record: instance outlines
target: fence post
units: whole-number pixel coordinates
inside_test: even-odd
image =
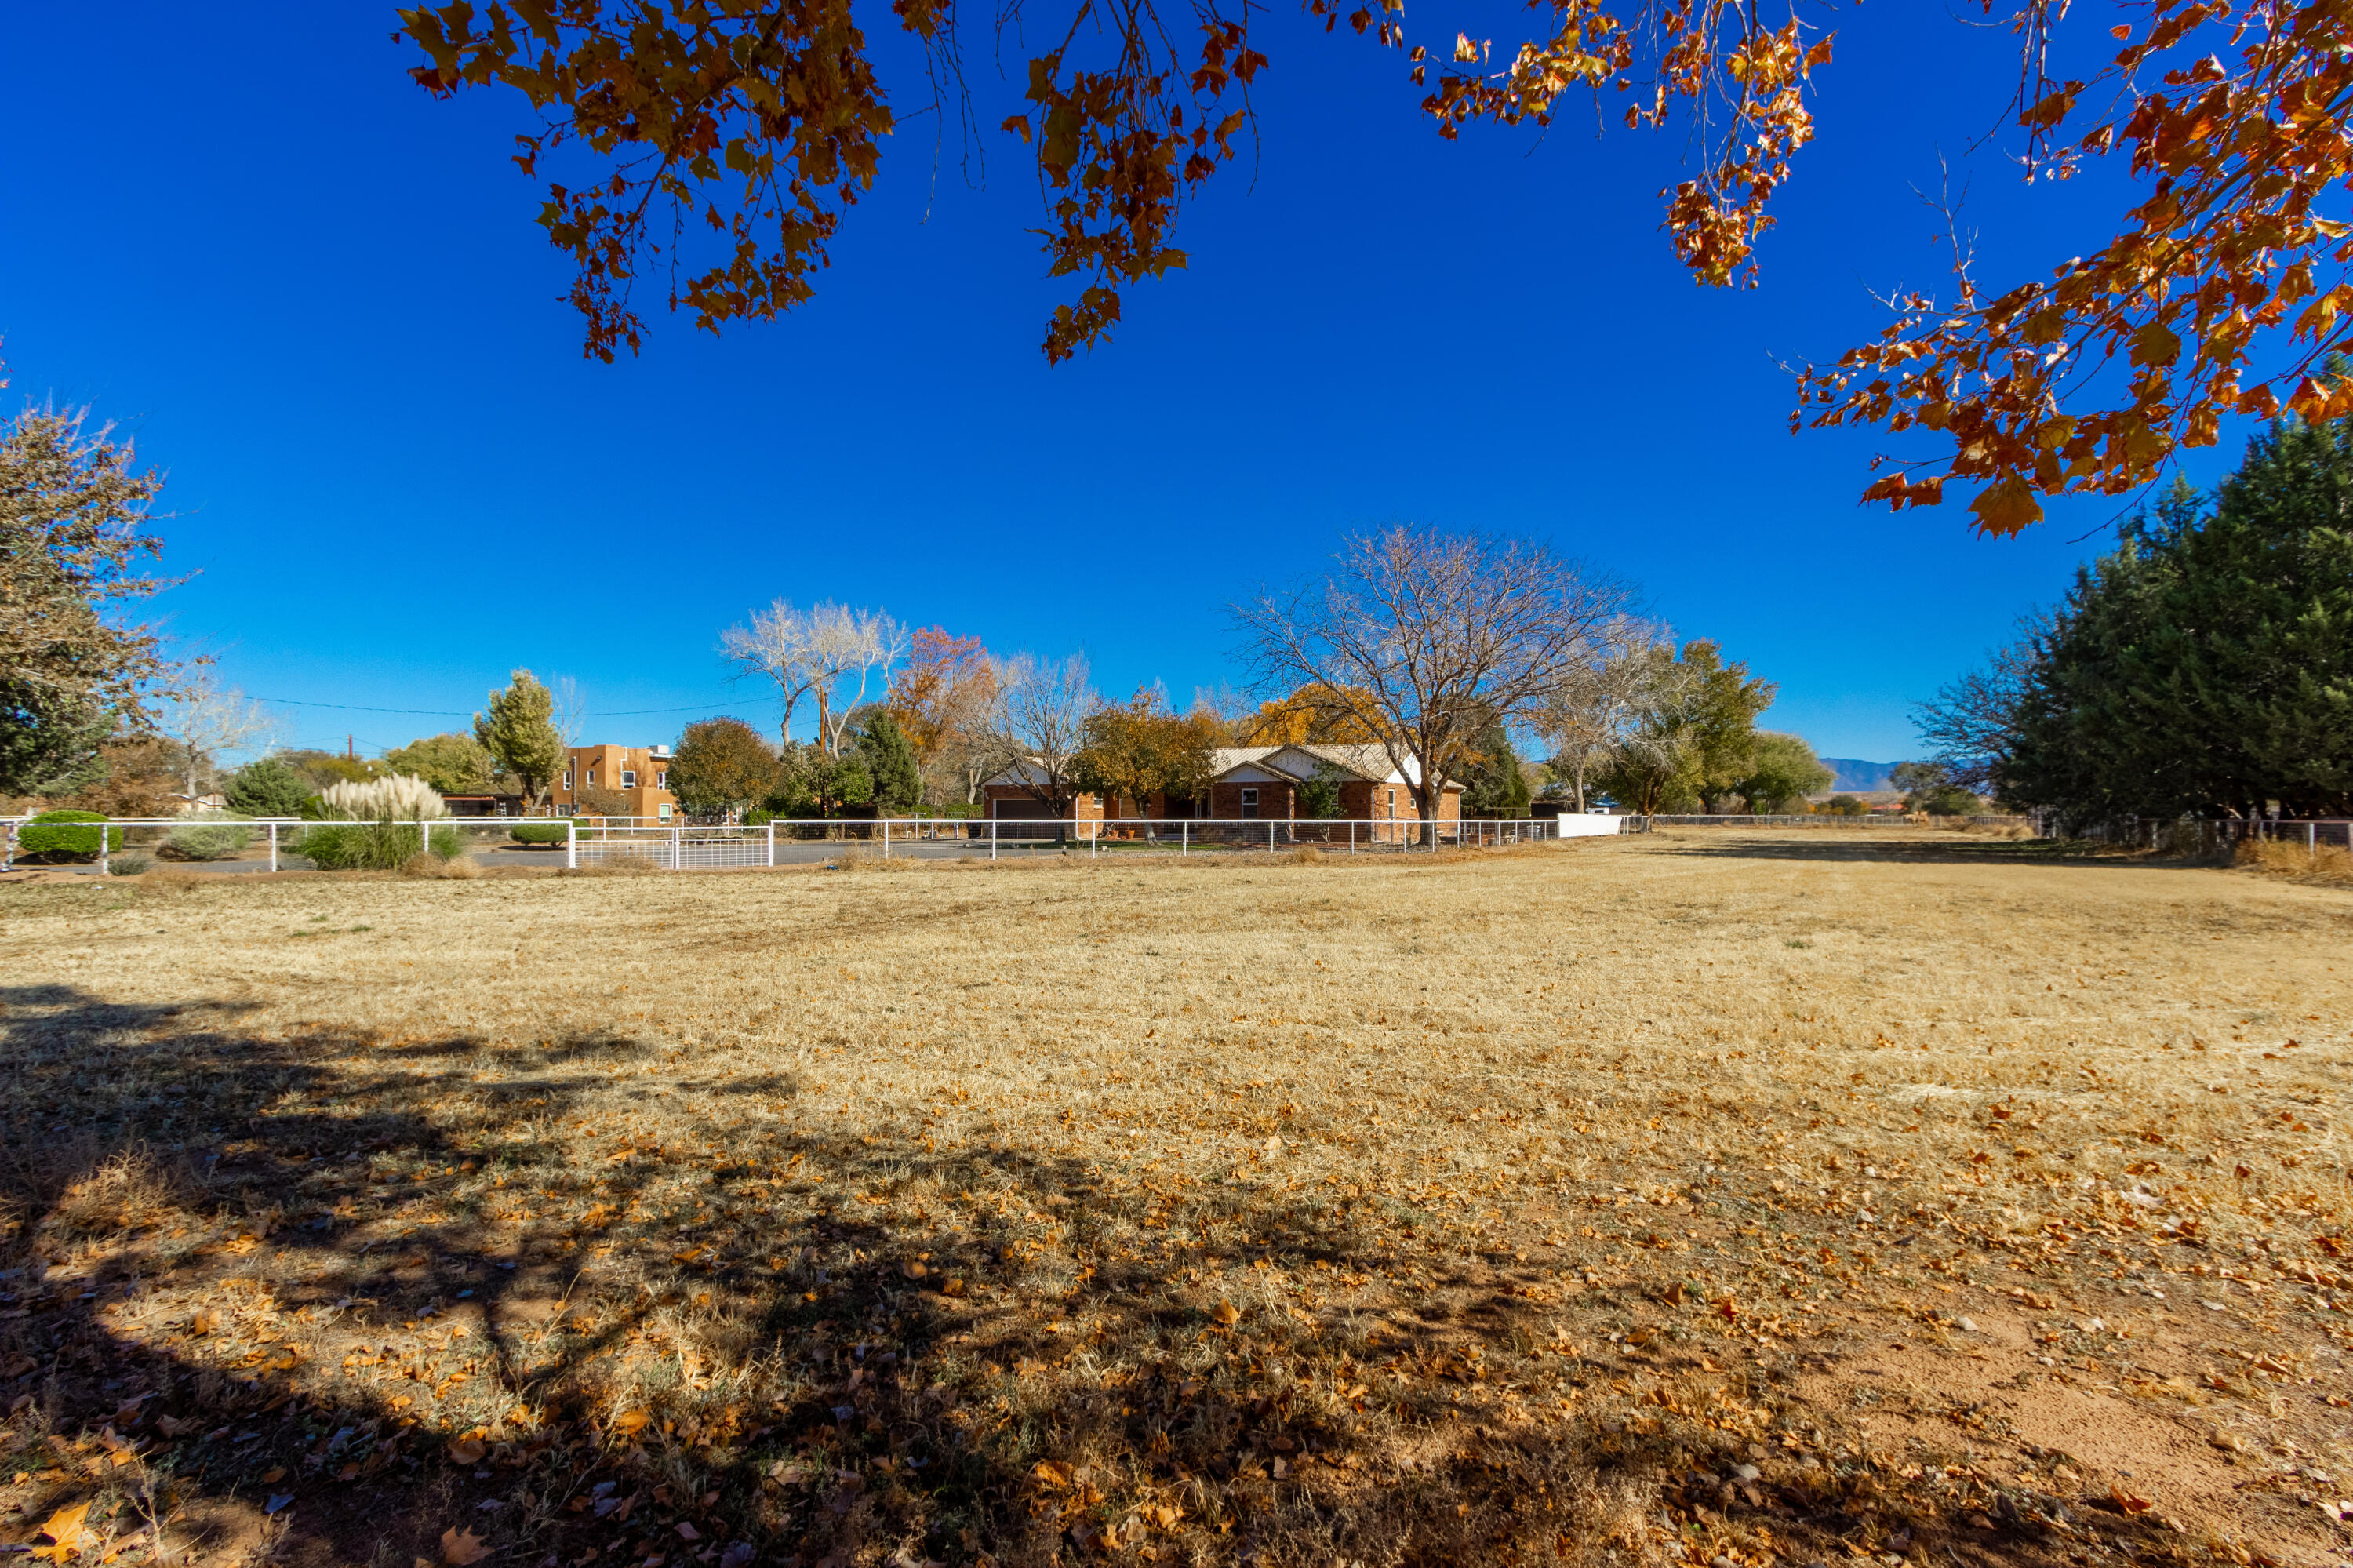
[[[5,843],[0,843],[0,870],[13,870],[13,858],[16,844],[17,822],[12,818],[5,824],[5,834],[0,834],[0,839],[5,839]]]
[[[273,821],[268,826],[269,852],[269,873],[275,874],[279,869],[278,848],[278,825]]]
[[[990,861],[995,862],[997,857],[997,821],[992,811],[989,820]]]
[[[1091,859],[1099,858],[1101,821],[1090,821]]]
[[[674,822],[672,837],[673,858],[672,864],[673,871],[682,870],[681,853],[682,850],[682,829]]]
[[[889,858],[891,851],[890,821],[887,815],[881,819],[882,846],[883,858]]]
[[[1275,825],[1273,820],[1269,819],[1269,851],[1271,857],[1275,850]]]
[[[565,821],[566,827],[566,869],[576,869],[577,817],[566,817]]]
[[[1187,856],[1189,852],[1189,819],[1180,823],[1180,858]]]
[[[1353,856],[1356,852],[1356,819],[1350,818],[1350,853]]]
[[[2316,822],[2306,822],[2307,856],[2316,856]]]
[[[100,825],[99,866],[101,876],[109,874],[111,869],[110,861],[110,843],[111,836],[111,824],[102,821]]]
[[[776,863],[775,857],[775,822],[773,818],[765,824],[766,835],[765,863],[767,868],[773,869]]]

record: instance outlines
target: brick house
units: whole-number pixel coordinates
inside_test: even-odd
[[[1234,820],[1291,820],[1302,816],[1301,789],[1320,776],[1338,785],[1337,820],[1378,823],[1417,817],[1409,779],[1377,745],[1320,744],[1219,748],[1211,753],[1212,778],[1206,797],[1190,802],[1156,796],[1142,802],[1124,800],[1108,814],[1100,797],[1082,793],[1074,801],[1071,815],[1082,822],[1135,817]],[[1022,764],[995,776],[983,788],[986,815],[997,821],[1051,820],[1054,814],[1031,788],[1044,777],[1034,764]],[[1461,785],[1449,780],[1441,790],[1437,820],[1446,824],[1461,821]]]
[[[1044,769],[1034,762],[1024,761],[997,773],[983,785],[981,792],[984,818],[1002,821],[1074,820],[1083,822],[1102,821],[1105,815],[1100,797],[1083,792],[1075,797],[1069,816],[1059,816],[1049,803],[1039,797],[1048,779]]]
[[[600,745],[569,748],[552,790],[553,806],[559,816],[580,812],[579,798],[586,790],[617,793],[626,803],[614,816],[668,822],[678,813],[679,802],[669,788],[668,772],[672,755],[668,746],[639,747]]]
[[[1410,787],[1413,776],[1394,765],[1382,747],[1372,744],[1301,744],[1226,748],[1212,753],[1213,775],[1204,815],[1222,819],[1291,819],[1302,816],[1302,789],[1319,777],[1338,784],[1336,820],[1377,823],[1414,819],[1419,815]],[[1447,779],[1440,789],[1436,819],[1443,824],[1461,821],[1461,785]]]

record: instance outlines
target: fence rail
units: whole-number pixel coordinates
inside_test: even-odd
[[[1001,858],[1008,854],[1160,853],[1271,853],[1311,848],[1339,853],[1404,853],[1449,847],[1495,847],[1624,832],[1630,819],[1589,817],[1427,821],[1420,819],[973,819],[969,818],[781,819],[755,824],[691,823],[681,820],[648,825],[581,818],[430,818],[396,821],[215,818],[119,818],[54,825],[70,854],[92,854],[102,874],[124,851],[163,849],[193,830],[246,829],[252,837],[228,856],[255,870],[279,871],[284,856],[301,854],[301,836],[316,829],[391,827],[417,834],[409,845],[421,852],[446,832],[457,834],[460,852],[529,857],[561,855],[566,868],[626,863],[671,870],[770,868],[840,852]],[[14,866],[26,819],[6,819],[1,866]],[[541,829],[546,836],[525,842],[524,829]]]
[[[1938,824],[1959,823],[1978,826],[2034,826],[2034,820],[2028,815],[1990,813],[1930,817],[1917,813],[1860,813],[1852,815],[1828,812],[1803,814],[1662,814],[1635,819],[1652,826],[1789,827],[1808,828],[1887,827],[1916,827],[1928,821]]]

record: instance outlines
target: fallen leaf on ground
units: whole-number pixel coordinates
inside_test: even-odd
[[[470,1529],[462,1532],[453,1528],[445,1531],[441,1539],[442,1562],[451,1568],[467,1568],[491,1555],[491,1550]]]
[[[461,1465],[470,1465],[479,1462],[487,1453],[487,1446],[478,1438],[467,1437],[450,1444],[448,1449],[451,1458]]]
[[[59,1563],[65,1563],[70,1554],[80,1549],[84,1532],[83,1521],[90,1505],[88,1501],[56,1510],[40,1528],[40,1531],[51,1538],[52,1545],[34,1547],[31,1554],[37,1557],[47,1557]]]

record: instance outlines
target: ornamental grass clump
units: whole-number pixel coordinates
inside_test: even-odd
[[[448,815],[445,800],[432,787],[415,776],[393,775],[379,779],[332,785],[317,798],[311,810],[330,824],[306,830],[295,848],[321,870],[396,870],[414,856],[427,852],[446,861],[462,853],[462,841],[456,829],[426,825]]]
[[[234,858],[251,845],[256,831],[239,817],[224,815],[206,819],[196,824],[171,829],[161,853],[165,858],[208,863]]]

